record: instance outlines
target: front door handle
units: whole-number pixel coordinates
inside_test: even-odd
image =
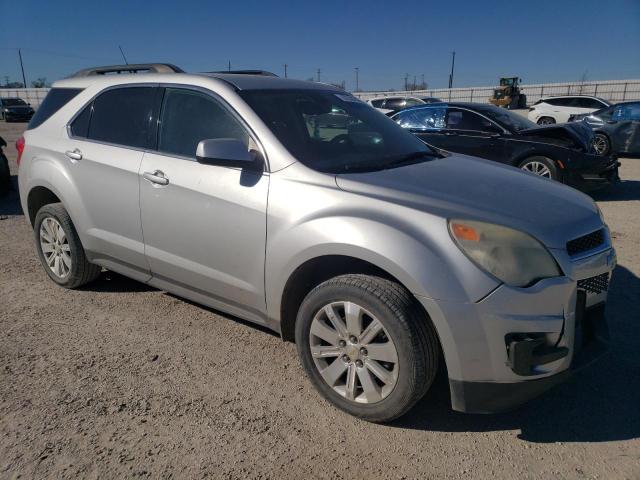
[[[69,158],[73,160],[80,160],[82,159],[82,155],[81,151],[77,148],[73,149],[75,150],[69,151],[69,150],[65,152],[65,155]]]
[[[162,171],[158,170],[153,171],[155,172],[144,172],[142,177],[150,182],[155,184],[162,185],[169,185],[169,180]]]

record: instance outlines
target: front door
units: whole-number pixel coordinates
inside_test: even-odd
[[[166,88],[162,104],[158,136],[158,151],[145,153],[140,171],[140,202],[146,254],[153,277],[150,283],[209,305],[263,323],[265,308],[264,283],[264,268],[266,229],[266,212],[269,177],[267,173],[199,163],[195,158],[197,143],[203,139],[236,138],[255,148],[255,143],[237,117],[217,98],[204,92],[179,88]]]

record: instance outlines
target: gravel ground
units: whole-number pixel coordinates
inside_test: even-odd
[[[16,193],[0,200],[0,478],[118,478],[129,477],[178,478],[495,478],[640,479],[640,229],[640,159],[624,159],[621,171],[623,182],[611,193],[597,196],[612,231],[620,262],[611,285],[608,309],[613,345],[611,352],[593,367],[514,413],[489,416],[459,414],[449,410],[447,386],[443,378],[409,415],[389,426],[368,424],[335,410],[315,393],[299,366],[294,346],[261,329],[108,272],[87,288],[71,292],[54,286],[42,269],[35,254],[31,231],[19,207]],[[14,142],[25,125],[0,123],[0,133],[10,144],[6,150],[14,176],[16,172]]]

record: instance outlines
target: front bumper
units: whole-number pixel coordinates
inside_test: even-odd
[[[579,163],[581,166],[564,170],[563,175],[564,183],[579,189],[589,191],[603,188],[616,183],[620,181],[619,172],[620,163],[616,156],[612,155],[604,157],[588,154]]]
[[[474,413],[490,413],[514,408],[566,379],[574,370],[588,364],[604,351],[608,336],[604,308],[607,293],[606,288],[597,292],[585,290],[583,285],[592,285],[589,279],[604,275],[609,279],[615,264],[615,252],[610,248],[575,262],[557,255],[565,276],[545,279],[528,288],[517,288],[501,285],[480,301],[473,303],[453,302],[417,297],[429,314],[439,334],[449,377],[453,410]],[[534,349],[520,349],[536,341]]]

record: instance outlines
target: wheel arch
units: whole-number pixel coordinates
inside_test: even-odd
[[[377,276],[391,280],[406,288],[401,281],[389,272],[366,260],[348,255],[334,254],[328,254],[310,258],[296,268],[289,277],[283,289],[280,305],[280,330],[283,340],[295,342],[295,325],[298,309],[307,294],[314,288],[321,283],[336,276],[346,274],[365,274]]]

